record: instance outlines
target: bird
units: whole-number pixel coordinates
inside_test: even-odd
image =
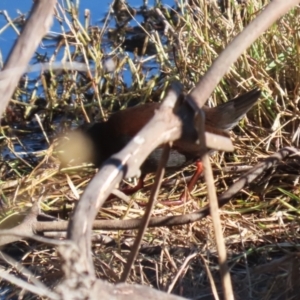
[[[75,158],[75,162],[90,162],[99,168],[110,157],[121,150],[146,124],[154,115],[155,111],[160,107],[160,103],[153,102],[139,105],[115,112],[109,117],[107,121],[93,123],[79,128],[74,132],[82,134],[85,140],[79,142],[84,149],[79,148],[76,154],[70,154],[71,150],[65,150],[67,156]],[[228,136],[228,131],[238,124],[238,123],[258,100],[261,94],[260,90],[256,88],[229,101],[214,107],[203,106],[202,108],[205,114],[205,130],[214,133],[220,133]],[[194,120],[191,106],[185,105],[185,109],[182,110],[183,128],[183,137],[173,143],[166,166],[166,170],[178,170],[191,163],[199,160],[199,153],[195,147],[189,147],[193,141],[197,141],[198,135],[196,129],[191,130],[194,126]],[[141,166],[141,178],[143,179],[145,175],[156,171],[162,151],[162,147],[158,147],[149,156]],[[78,147],[71,144],[70,148],[73,152]],[[189,190],[193,187],[189,186]]]

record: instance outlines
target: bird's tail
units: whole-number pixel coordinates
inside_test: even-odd
[[[258,89],[254,89],[246,93],[227,102],[213,108],[204,108],[206,116],[206,124],[223,130],[228,130],[235,126],[251,108],[258,100],[262,92]]]

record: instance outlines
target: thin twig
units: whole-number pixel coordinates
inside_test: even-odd
[[[203,164],[204,174],[205,180],[207,184],[207,189],[210,206],[210,212],[212,219],[217,247],[219,265],[221,278],[225,299],[229,300],[234,299],[232,284],[230,276],[229,269],[227,263],[227,256],[225,243],[223,235],[222,227],[219,213],[219,209],[218,202],[212,169],[211,164],[209,160],[209,154],[204,152],[204,154],[201,158]],[[205,130],[204,132],[205,124],[205,119],[204,112],[200,109],[198,109],[195,117],[196,129],[198,129],[198,134],[201,146],[206,150]]]
[[[148,204],[144,215],[142,219],[141,226],[139,230],[133,246],[132,245],[131,251],[124,269],[124,271],[121,277],[120,282],[125,282],[129,276],[131,268],[135,260],[137,255],[145,232],[148,226],[154,204],[157,199],[162,181],[165,171],[165,166],[168,160],[169,155],[170,151],[170,144],[165,144],[163,151],[155,177],[155,182],[152,188]]]

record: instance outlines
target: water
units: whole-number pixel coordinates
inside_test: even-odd
[[[80,19],[83,23],[84,19],[84,10],[89,9],[91,13],[91,24],[100,26],[100,22],[103,18],[107,12],[112,1],[101,1],[101,2],[93,0],[81,0],[79,8],[80,15]],[[32,0],[0,0],[0,11],[6,10],[11,19],[15,19],[22,14],[28,15],[29,10],[32,6]],[[16,39],[16,34],[14,30],[9,26],[8,29],[4,30],[0,35],[0,50],[4,61],[7,58],[8,54]],[[128,3],[134,8],[139,8],[143,4],[143,0],[129,0]],[[60,28],[58,23],[55,21],[50,31],[58,33],[60,32]],[[7,22],[2,14],[0,17],[0,29],[7,24]],[[174,0],[163,0],[163,5],[169,5],[170,7],[174,5]],[[148,6],[153,6],[156,2],[153,0],[148,0]],[[133,20],[130,25],[136,25]],[[40,46],[38,50],[44,49]],[[142,19],[137,18],[138,22]]]

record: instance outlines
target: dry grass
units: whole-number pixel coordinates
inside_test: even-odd
[[[233,21],[226,19],[216,8],[205,6],[203,1],[194,1],[176,10],[160,6],[174,32],[169,31],[164,35],[153,28],[163,28],[152,10],[148,12],[149,18],[147,23],[138,25],[139,29],[125,27],[118,31],[109,26],[114,16],[109,13],[103,28],[89,27],[80,23],[74,9],[66,12],[58,10],[59,16],[65,18],[61,25],[62,33],[49,60],[81,61],[92,68],[90,73],[72,71],[54,72],[44,72],[34,84],[38,90],[22,82],[16,91],[3,121],[7,123],[2,128],[2,142],[13,152],[13,147],[33,133],[29,122],[36,122],[34,112],[42,121],[34,127],[43,127],[51,145],[48,150],[29,156],[19,156],[13,160],[3,159],[1,170],[2,225],[18,222],[8,217],[20,214],[46,190],[41,206],[44,212],[66,219],[78,198],[95,172],[92,168],[59,169],[59,163],[54,149],[55,139],[66,127],[79,125],[82,121],[105,119],[111,112],[138,103],[161,100],[168,83],[177,78],[184,84],[186,92],[190,90],[230,40],[259,13],[264,1],[254,0],[245,6],[233,7]],[[222,219],[236,299],[298,299],[300,293],[298,285],[299,269],[299,165],[292,159],[283,163],[236,196],[222,211]],[[232,137],[236,150],[230,154],[216,154],[212,159],[218,193],[227,188],[240,174],[223,172],[224,167],[230,165],[253,165],[283,147],[292,145],[299,148],[299,101],[300,93],[299,6],[285,16],[271,28],[243,54],[219,84],[209,102],[215,105],[257,86],[263,91],[262,101],[254,108],[234,131]],[[171,292],[195,299],[214,299],[212,292],[213,281],[220,292],[217,259],[211,221],[209,217],[200,222],[174,228],[161,228],[149,229],[145,235],[143,249],[137,260],[129,281],[153,286],[167,291],[175,277],[179,275]],[[123,232],[97,232],[110,237],[109,243],[98,242],[96,235],[93,249],[98,276],[113,282],[117,281],[122,271],[127,254],[135,236],[135,231],[130,230]],[[48,283],[54,284],[61,275],[58,258],[54,250],[41,245],[23,242],[7,247],[8,253],[16,248],[18,258]],[[135,193],[130,206],[118,199],[106,203],[99,215],[100,219],[118,219],[137,218],[143,215],[144,207],[134,205],[135,200],[147,202],[148,191]],[[191,195],[193,199],[181,206],[167,207],[157,203],[153,215],[173,215],[191,212],[207,203],[205,183],[200,180]],[[141,30],[147,38],[141,42],[144,47],[131,56],[121,46],[127,32]],[[183,190],[184,184],[162,188],[160,199],[176,199]],[[178,173],[168,175],[179,179],[191,171],[192,166]],[[106,66],[113,61],[115,65],[113,72],[107,73]],[[22,131],[14,129],[15,124],[22,124]],[[147,50],[151,51],[149,55],[137,56]],[[68,28],[66,19],[73,20]],[[125,7],[123,14],[129,16]],[[37,55],[36,59],[46,60]]]

